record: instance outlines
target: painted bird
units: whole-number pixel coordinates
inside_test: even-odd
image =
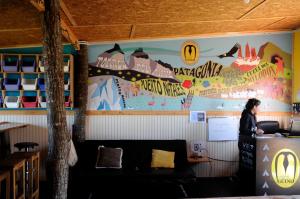
[[[241,45],[238,43],[236,43],[229,51],[223,54],[217,56],[220,58],[229,57],[233,57],[233,55],[237,52],[240,47],[241,49]]]

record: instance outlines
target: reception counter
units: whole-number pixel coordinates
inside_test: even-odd
[[[249,136],[239,136],[239,142],[240,156],[239,173],[243,182],[250,184],[252,185],[248,188],[256,195],[300,195],[300,188],[299,171],[300,167],[299,163],[300,151],[300,139],[298,138],[277,137],[273,135],[264,135],[253,138]]]

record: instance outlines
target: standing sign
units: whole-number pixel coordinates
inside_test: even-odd
[[[300,182],[299,178],[300,172],[300,165],[299,161],[300,155],[300,139],[294,138],[272,138],[268,139],[264,138],[257,138],[256,163],[256,195],[295,195],[300,194]]]

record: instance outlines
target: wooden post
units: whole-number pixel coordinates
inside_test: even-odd
[[[67,129],[66,114],[64,106],[64,74],[62,64],[63,59],[61,38],[62,34],[60,24],[60,0],[45,0],[44,2],[45,8],[43,20],[44,45],[47,63],[45,67],[46,90],[47,98],[47,108],[48,142],[47,179],[50,186],[49,188],[50,198],[61,199],[67,199],[68,176],[69,168],[67,161],[70,147],[69,142],[71,138]]]
[[[73,137],[72,137],[75,143],[77,142],[81,142],[85,140],[85,128],[86,112],[88,89],[88,52],[87,45],[85,44],[80,44],[79,57],[78,55],[79,61],[79,63],[77,68],[76,79],[76,91],[75,95],[76,101],[78,105],[78,109],[76,109],[73,130]]]

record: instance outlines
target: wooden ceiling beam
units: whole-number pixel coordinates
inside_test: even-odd
[[[60,0],[61,9],[65,14],[72,25],[73,26],[77,26],[77,24],[73,17],[66,6],[63,0]]]
[[[130,36],[129,34],[129,39],[132,39],[133,38],[135,33],[136,25],[132,25],[131,27]]]
[[[284,18],[281,18],[278,20],[266,25],[267,26],[263,26],[262,28],[259,29],[262,30],[263,30],[268,27],[281,21],[285,19],[286,19],[286,17],[282,17]]]
[[[130,24],[126,23],[122,24],[105,24],[87,25],[78,25],[74,28],[82,27],[80,28],[87,27],[104,27],[119,26],[123,26],[121,25],[127,26],[125,25],[131,26],[131,30],[130,31],[129,36],[133,33],[135,32],[137,24],[138,25],[152,25],[171,24],[184,24],[197,23],[201,23],[220,22],[232,22],[237,21],[234,19],[226,19],[222,20],[208,20],[190,21],[186,21],[168,22],[156,22],[142,23]],[[269,17],[250,19],[244,19],[240,21],[254,21],[267,19],[271,19],[278,20],[283,18],[279,16],[280,17]],[[287,17],[296,17],[294,16],[284,16]],[[297,14],[297,17],[300,17],[300,15],[298,16]]]
[[[64,20],[61,20],[61,23],[62,33],[65,38],[72,43],[73,46],[74,44],[75,49],[79,50],[80,48],[79,42],[77,37],[76,36],[73,32],[65,22]]]
[[[32,5],[40,12],[44,12],[45,8],[44,5],[44,0],[29,0]]]
[[[69,27],[63,19],[61,19],[61,22],[62,34],[65,38],[67,40],[73,45],[75,49],[79,50],[80,48],[79,42],[77,37],[74,33]],[[32,5],[40,12],[44,12],[45,10],[44,4],[44,0],[29,0]],[[65,13],[67,16],[67,17],[69,16]],[[64,11],[62,8],[61,9]],[[72,24],[71,20],[70,21]]]
[[[16,29],[3,29],[1,30],[0,28],[0,32],[14,32],[28,30],[26,31],[31,30],[40,30],[40,28],[26,28],[28,29],[20,28],[22,29],[18,28]]]
[[[239,17],[236,19],[239,20],[243,19],[253,12],[259,7],[264,4],[267,0],[263,0],[263,1],[259,3],[252,8],[248,11],[243,14]]]

